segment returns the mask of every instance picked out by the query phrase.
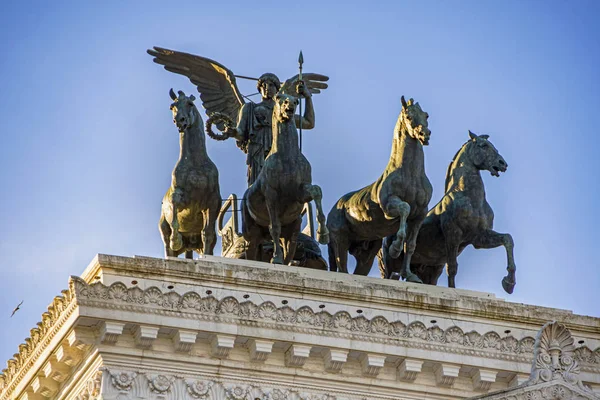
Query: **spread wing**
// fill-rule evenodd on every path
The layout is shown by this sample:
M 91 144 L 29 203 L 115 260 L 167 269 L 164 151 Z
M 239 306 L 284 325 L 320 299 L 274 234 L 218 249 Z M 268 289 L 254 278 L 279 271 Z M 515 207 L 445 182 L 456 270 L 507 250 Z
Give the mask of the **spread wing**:
M 303 73 L 302 78 L 306 86 L 312 94 L 316 94 L 322 92 L 320 91 L 328 88 L 328 84 L 326 83 L 329 79 L 329 77 L 321 74 L 313 73 Z M 299 75 L 296 75 L 291 78 L 285 81 L 280 90 L 280 92 L 295 96 L 299 96 L 296 90 L 296 86 L 299 80 Z
M 207 58 L 182 52 L 155 47 L 146 51 L 148 54 L 154 57 L 153 61 L 162 65 L 168 71 L 187 76 L 193 84 L 197 86 L 202 104 L 208 115 L 218 111 L 227 115 L 234 121 L 237 121 L 239 111 L 245 102 L 238 88 L 234 74 L 224 66 L 217 62 Z M 224 129 L 223 122 L 216 125 L 220 131 Z

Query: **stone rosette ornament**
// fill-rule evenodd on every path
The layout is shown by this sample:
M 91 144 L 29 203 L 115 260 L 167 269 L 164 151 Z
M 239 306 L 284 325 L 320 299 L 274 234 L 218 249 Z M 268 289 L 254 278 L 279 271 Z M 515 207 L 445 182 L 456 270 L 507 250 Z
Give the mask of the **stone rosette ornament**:
M 110 371 L 112 385 L 120 391 L 127 391 L 131 390 L 132 386 L 137 375 L 137 372 L 123 371 Z
M 200 399 L 209 399 L 211 389 L 214 384 L 214 381 L 200 380 L 193 380 L 191 379 L 186 381 L 186 385 L 189 393 L 193 398 Z

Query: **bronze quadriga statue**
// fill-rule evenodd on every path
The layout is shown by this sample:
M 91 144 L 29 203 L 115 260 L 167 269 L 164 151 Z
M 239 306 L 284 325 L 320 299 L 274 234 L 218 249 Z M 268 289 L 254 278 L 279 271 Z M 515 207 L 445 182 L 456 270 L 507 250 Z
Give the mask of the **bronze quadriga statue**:
M 461 147 L 448 167 L 445 183 L 445 194 L 438 204 L 429 212 L 419 232 L 416 249 L 411 260 L 411 268 L 425 283 L 436 285 L 445 264 L 447 265 L 448 287 L 454 287 L 458 266 L 457 258 L 464 248 L 471 244 L 476 248 L 493 248 L 504 246 L 507 254 L 508 274 L 502 280 L 502 286 L 507 293 L 512 293 L 516 282 L 515 273 L 516 269 L 513 253 L 513 240 L 510 234 L 497 233 L 493 229 L 494 214 L 486 199 L 481 172 L 486 170 L 496 177 L 507 169 L 507 163 L 488 139 L 488 135 L 477 135 L 469 131 L 470 140 Z M 402 267 L 401 263 L 403 257 L 394 260 L 389 251 L 390 243 L 395 238 L 390 238 L 385 241 L 380 269 L 384 278 L 397 277 Z
M 172 174 L 171 186 L 163 198 L 161 215 L 159 226 L 165 247 L 165 256 L 177 256 L 185 252 L 186 258 L 192 258 L 194 250 L 200 254 L 212 254 L 216 243 L 215 223 L 221 204 L 217 167 L 209 158 L 206 150 L 203 121 L 194 103 L 194 96 L 187 96 L 180 90 L 177 97 L 171 88 L 170 96 L 173 101 L 171 108 L 173 115 L 173 121 L 179 130 L 180 142 L 180 155 Z
M 402 276 L 410 281 L 421 282 L 410 270 L 410 257 L 414 250 L 418 231 L 426 215 L 428 206 L 432 193 L 432 187 L 425 173 L 423 146 L 428 144 L 430 136 L 427 119 L 428 115 L 420 106 L 411 99 L 408 104 L 402 96 L 402 109 L 395 127 L 390 160 L 384 172 L 376 182 L 362 189 L 347 194 L 337 201 L 327 217 L 327 226 L 330 232 L 329 255 L 330 270 L 334 271 L 347 272 L 347 255 L 349 251 L 357 260 L 355 274 L 367 275 L 380 248 L 384 237 L 393 234 L 397 235 L 390 247 L 391 257 L 398 257 L 403 249 L 406 255 L 401 272 Z
M 247 189 L 242 203 L 243 235 L 248 244 L 246 258 L 252 260 L 258 260 L 260 247 L 265 239 L 272 239 L 274 246 L 272 263 L 288 264 L 294 255 L 301 226 L 301 214 L 305 203 L 314 200 L 317 208 L 317 219 L 318 223 L 317 240 L 323 244 L 328 243 L 328 235 L 321 203 L 322 194 L 320 186 L 312 185 L 311 165 L 299 149 L 295 111 L 300 99 L 286 93 L 290 88 L 283 88 L 275 98 L 272 120 L 272 143 L 270 152 L 255 182 Z M 309 89 L 300 84 L 297 90 L 298 94 L 306 98 L 310 96 Z M 280 245 L 283 238 L 284 246 Z

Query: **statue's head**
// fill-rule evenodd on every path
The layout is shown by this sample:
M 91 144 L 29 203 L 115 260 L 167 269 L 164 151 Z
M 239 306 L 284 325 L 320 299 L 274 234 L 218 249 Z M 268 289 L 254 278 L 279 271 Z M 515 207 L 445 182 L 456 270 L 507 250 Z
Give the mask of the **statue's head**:
M 274 97 L 278 92 L 281 86 L 281 83 L 279 79 L 275 74 L 271 73 L 265 73 L 260 76 L 257 83 L 257 88 L 261 94 L 263 99 L 269 99 Z
M 174 102 L 171 104 L 170 108 L 173 114 L 173 121 L 181 132 L 182 131 L 195 124 L 200 117 L 196 107 L 193 102 L 195 99 L 194 95 L 186 96 L 183 91 L 179 90 L 177 96 L 172 89 L 170 89 L 169 94 L 171 98 Z
M 468 149 L 470 158 L 475 166 L 480 170 L 488 170 L 492 176 L 498 177 L 500 172 L 505 172 L 508 166 L 506 162 L 495 147 L 489 140 L 489 135 L 477 135 L 469 130 L 470 141 L 468 143 Z
M 408 135 L 414 139 L 419 141 L 424 145 L 428 145 L 431 133 L 428 127 L 428 114 L 422 110 L 419 104 L 414 102 L 412 98 L 406 103 L 404 96 L 401 97 L 402 108 L 398 123 L 404 126 Z
M 299 101 L 296 97 L 286 94 L 282 93 L 278 93 L 275 98 L 275 105 L 273 113 L 274 119 L 275 117 L 278 122 L 282 123 L 286 122 L 295 117 L 295 111 Z

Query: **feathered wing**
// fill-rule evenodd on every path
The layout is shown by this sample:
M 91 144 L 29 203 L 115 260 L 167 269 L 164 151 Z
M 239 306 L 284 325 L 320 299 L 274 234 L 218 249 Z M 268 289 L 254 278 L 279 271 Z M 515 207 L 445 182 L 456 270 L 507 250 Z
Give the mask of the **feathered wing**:
M 239 111 L 245 102 L 237 86 L 235 76 L 231 71 L 221 64 L 208 58 L 158 47 L 152 49 L 147 50 L 148 54 L 154 57 L 153 61 L 163 66 L 168 71 L 186 76 L 196 85 L 204 108 L 208 116 L 215 112 L 221 112 L 230 117 L 233 121 L 237 121 Z M 216 124 L 219 130 L 224 130 L 223 122 Z
M 326 83 L 329 79 L 329 77 L 321 74 L 313 73 L 303 73 L 302 78 L 306 86 L 310 91 L 313 95 L 319 93 L 323 90 L 328 88 L 328 84 Z M 284 82 L 279 92 L 295 96 L 299 96 L 296 90 L 296 86 L 299 80 L 299 75 L 295 75 Z

